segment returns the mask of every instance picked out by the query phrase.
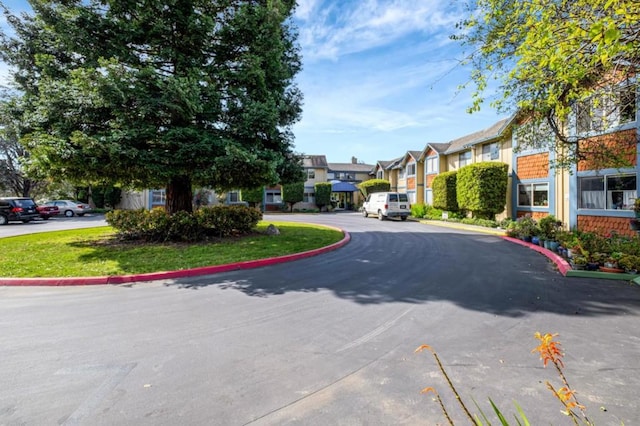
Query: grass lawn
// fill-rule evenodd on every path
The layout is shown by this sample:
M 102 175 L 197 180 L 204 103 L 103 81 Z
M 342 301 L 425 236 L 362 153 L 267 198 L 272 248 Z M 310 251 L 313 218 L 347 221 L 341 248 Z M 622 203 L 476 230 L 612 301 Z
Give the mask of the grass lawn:
M 342 232 L 321 226 L 282 222 L 273 223 L 281 231 L 279 236 L 269 236 L 263 233 L 269 223 L 261 222 L 258 226 L 259 235 L 254 235 L 211 243 L 191 244 L 168 243 L 164 244 L 146 244 L 118 241 L 111 227 L 103 227 L 33 234 L 0 239 L 2 247 L 0 254 L 0 277 L 65 277 L 122 275 L 187 269 L 204 266 L 211 266 L 296 253 L 322 247 L 340 241 L 343 237 Z

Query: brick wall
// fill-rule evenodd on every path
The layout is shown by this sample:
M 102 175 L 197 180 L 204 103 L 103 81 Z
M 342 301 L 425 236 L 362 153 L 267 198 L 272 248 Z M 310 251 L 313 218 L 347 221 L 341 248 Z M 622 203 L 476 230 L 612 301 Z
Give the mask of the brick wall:
M 630 218 L 595 216 L 577 215 L 577 225 L 579 230 L 593 232 L 603 235 L 610 233 L 610 231 L 615 230 L 619 235 L 636 236 L 636 232 L 631 230 L 629 224 Z
M 637 142 L 636 129 L 630 129 L 620 132 L 598 136 L 591 138 L 580 143 L 580 150 L 582 154 L 587 156 L 588 159 L 578 162 L 578 171 L 595 170 L 610 168 L 616 168 L 621 166 L 630 164 L 635 166 L 637 162 Z
M 517 160 L 517 174 L 520 180 L 524 180 L 529 179 L 544 178 L 548 177 L 549 171 L 549 153 L 542 153 L 519 157 Z

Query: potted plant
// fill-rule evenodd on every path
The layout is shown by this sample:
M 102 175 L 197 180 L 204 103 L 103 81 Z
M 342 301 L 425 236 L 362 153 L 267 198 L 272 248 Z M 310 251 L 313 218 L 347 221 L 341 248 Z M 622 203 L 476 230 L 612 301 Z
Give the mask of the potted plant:
M 588 262 L 588 260 L 586 257 L 579 254 L 575 254 L 570 260 L 570 263 L 573 269 L 578 270 L 585 270 Z
M 536 221 L 529 215 L 518 218 L 516 227 L 519 238 L 527 242 L 531 242 L 531 237 L 538 232 L 538 227 Z
M 559 245 L 559 243 L 556 239 L 557 234 L 560 229 L 561 222 L 556 219 L 554 215 L 548 215 L 540 219 L 539 224 L 541 239 L 545 240 L 545 248 L 556 251 Z
M 600 270 L 604 272 L 620 273 L 625 270 L 619 267 L 619 260 L 622 258 L 623 254 L 619 252 L 614 252 L 604 258 L 602 267 L 600 265 Z
M 619 260 L 618 259 L 618 264 L 619 268 L 623 269 L 626 273 L 637 274 L 640 268 L 640 257 L 638 256 L 627 254 L 622 254 Z

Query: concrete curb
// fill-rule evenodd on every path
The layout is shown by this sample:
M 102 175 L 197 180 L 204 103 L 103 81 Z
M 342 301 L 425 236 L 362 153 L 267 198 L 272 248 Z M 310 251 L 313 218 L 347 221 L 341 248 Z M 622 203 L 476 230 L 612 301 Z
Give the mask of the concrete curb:
M 463 230 L 488 234 L 499 236 L 506 241 L 526 247 L 543 255 L 555 263 L 559 271 L 563 276 L 570 277 L 592 278 L 629 281 L 640 286 L 640 276 L 631 274 L 621 273 L 612 273 L 596 271 L 576 270 L 572 269 L 571 265 L 562 257 L 556 253 L 534 244 L 525 242 L 519 239 L 506 236 L 505 231 L 490 228 L 482 229 L 482 228 L 454 222 L 447 222 L 428 220 L 419 220 L 419 222 L 424 224 Z
M 103 285 L 116 285 L 137 282 L 163 280 L 199 276 L 231 271 L 264 267 L 311 257 L 335 250 L 347 244 L 351 238 L 349 233 L 341 229 L 329 226 L 321 225 L 327 228 L 339 230 L 345 235 L 343 239 L 331 245 L 308 251 L 270 258 L 213 266 L 209 266 L 183 270 L 158 272 L 117 276 L 41 278 L 0 278 L 0 286 L 70 286 Z
M 507 241 L 523 246 L 528 247 L 528 248 L 544 255 L 555 263 L 558 268 L 559 272 L 564 276 L 568 276 L 568 272 L 572 270 L 570 264 L 563 258 L 557 254 L 549 250 L 534 244 L 530 243 L 511 237 L 503 236 L 502 238 Z

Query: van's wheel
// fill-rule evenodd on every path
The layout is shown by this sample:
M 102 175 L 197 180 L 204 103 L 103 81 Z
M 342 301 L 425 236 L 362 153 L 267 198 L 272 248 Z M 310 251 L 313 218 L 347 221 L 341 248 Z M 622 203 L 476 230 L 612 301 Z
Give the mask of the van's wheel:
M 381 222 L 382 221 L 386 218 L 385 217 L 379 209 L 378 212 L 378 218 Z
M 404 221 L 408 220 L 407 219 L 407 216 L 401 216 L 401 220 Z
M 2 215 L 0 215 L 0 226 L 2 225 L 6 225 L 8 222 L 8 218 L 6 216 Z
M 366 218 L 368 217 L 368 215 L 367 211 L 363 209 L 362 212 L 363 217 Z

